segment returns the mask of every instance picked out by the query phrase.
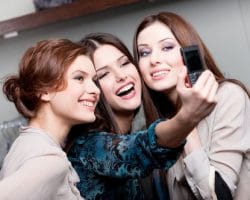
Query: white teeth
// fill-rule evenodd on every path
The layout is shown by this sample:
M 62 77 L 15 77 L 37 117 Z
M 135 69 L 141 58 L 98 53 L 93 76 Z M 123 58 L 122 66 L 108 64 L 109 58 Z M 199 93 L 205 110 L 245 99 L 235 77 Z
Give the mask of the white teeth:
M 132 88 L 134 85 L 131 83 L 122 88 L 116 93 L 119 94 L 121 94 L 119 93 L 125 92 Z
M 94 105 L 94 103 L 89 101 L 83 101 L 83 105 L 89 107 L 93 107 Z
M 166 74 L 166 71 L 159 71 L 152 74 L 153 77 L 157 77 L 162 76 Z

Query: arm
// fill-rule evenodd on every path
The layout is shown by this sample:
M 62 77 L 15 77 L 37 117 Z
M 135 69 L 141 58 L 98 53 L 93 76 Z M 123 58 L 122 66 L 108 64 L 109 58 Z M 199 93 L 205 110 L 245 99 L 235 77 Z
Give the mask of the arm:
M 193 148 L 187 156 L 184 160 L 185 170 L 184 170 L 186 178 L 190 186 L 196 195 L 201 197 L 203 199 L 209 199 L 212 195 L 209 183 L 209 177 L 215 177 L 215 171 L 218 172 L 229 188 L 232 194 L 234 194 L 238 180 L 244 153 L 249 145 L 245 145 L 247 141 L 249 141 L 249 104 L 249 99 L 239 86 L 228 84 L 221 87 L 218 93 L 219 101 L 213 113 L 208 118 L 206 123 L 208 123 L 208 134 L 211 141 L 208 140 L 203 142 L 203 147 L 197 148 Z M 204 138 L 203 133 L 201 132 L 199 137 Z M 206 148 L 206 143 L 210 145 Z
M 54 155 L 49 155 L 47 156 L 42 156 L 31 159 L 27 161 L 15 172 L 9 176 L 5 177 L 4 179 L 0 181 L 0 199 L 11 200 L 44 199 L 54 199 L 56 195 L 64 180 L 68 170 L 66 164 L 65 166 L 65 161 L 62 157 Z
M 180 150 L 179 146 L 183 144 L 185 138 L 198 122 L 212 110 L 215 104 L 215 93 L 217 89 L 217 84 L 209 71 L 206 71 L 197 82 L 196 87 L 192 88 L 188 88 L 185 86 L 186 68 L 179 76 L 178 88 L 182 98 L 183 105 L 177 115 L 173 118 L 167 121 L 163 121 L 151 126 L 148 131 L 148 135 L 142 132 L 137 134 L 126 135 L 106 134 L 90 134 L 79 139 L 78 144 L 74 146 L 69 154 L 69 157 L 76 169 L 81 166 L 84 169 L 78 169 L 78 174 L 85 169 L 94 170 L 97 174 L 101 174 L 107 176 L 130 177 L 143 176 L 147 173 L 151 172 L 153 168 L 158 168 L 162 165 L 166 170 L 175 162 Z M 131 169 L 131 173 L 128 169 Z
M 68 153 L 69 158 L 80 177 L 88 176 L 89 171 L 104 176 L 123 178 L 133 177 L 134 178 L 143 177 L 149 174 L 154 168 L 163 168 L 168 169 L 176 160 L 183 148 L 183 144 L 176 148 L 162 148 L 157 144 L 155 134 L 155 127 L 161 122 L 158 120 L 151 125 L 147 130 L 141 131 L 128 135 L 124 135 L 102 132 L 94 132 L 87 134 L 85 134 L 78 138 Z

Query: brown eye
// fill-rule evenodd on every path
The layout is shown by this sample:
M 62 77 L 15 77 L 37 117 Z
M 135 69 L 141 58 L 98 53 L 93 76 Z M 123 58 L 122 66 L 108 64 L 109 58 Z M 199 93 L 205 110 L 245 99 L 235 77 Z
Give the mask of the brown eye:
M 84 79 L 84 77 L 82 76 L 76 76 L 74 79 L 81 81 L 85 80 Z

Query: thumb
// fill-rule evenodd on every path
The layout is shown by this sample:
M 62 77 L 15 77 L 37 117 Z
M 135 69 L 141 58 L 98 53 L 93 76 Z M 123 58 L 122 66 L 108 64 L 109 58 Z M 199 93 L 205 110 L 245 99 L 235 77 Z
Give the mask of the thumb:
M 177 80 L 177 86 L 176 86 L 178 91 L 183 91 L 181 90 L 186 89 L 186 85 L 185 81 L 186 83 L 187 72 L 187 68 L 184 66 L 183 66 L 178 75 Z

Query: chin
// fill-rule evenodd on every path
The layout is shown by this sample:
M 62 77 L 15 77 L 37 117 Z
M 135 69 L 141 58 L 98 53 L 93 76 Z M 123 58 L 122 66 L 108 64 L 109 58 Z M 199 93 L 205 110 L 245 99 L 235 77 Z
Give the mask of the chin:
M 87 123 L 90 123 L 95 121 L 96 119 L 95 115 L 92 117 L 91 117 Z
M 139 105 L 141 104 L 137 104 L 133 105 L 129 105 L 125 108 L 123 109 L 129 111 L 134 111 L 141 106 Z
M 82 124 L 80 123 L 86 124 L 94 122 L 96 120 L 96 116 L 95 115 L 86 117 L 86 116 L 85 114 L 84 118 L 79 118 L 78 120 L 78 124 Z
M 169 85 L 163 84 L 165 85 L 155 85 L 151 87 L 150 88 L 150 89 L 155 91 L 160 92 L 171 89 L 172 87 L 173 89 L 173 84 L 167 84 Z

